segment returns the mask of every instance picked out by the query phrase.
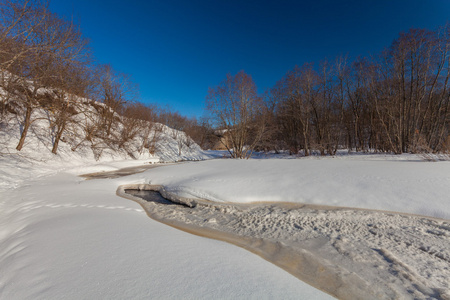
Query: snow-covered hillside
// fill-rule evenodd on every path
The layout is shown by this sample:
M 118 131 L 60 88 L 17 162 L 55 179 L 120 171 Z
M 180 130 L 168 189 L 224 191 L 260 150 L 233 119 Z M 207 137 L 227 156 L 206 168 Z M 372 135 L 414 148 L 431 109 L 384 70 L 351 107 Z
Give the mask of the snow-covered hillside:
M 148 123 L 148 129 L 140 131 L 123 145 L 118 145 L 99 137 L 86 138 L 86 129 L 95 122 L 99 117 L 94 107 L 87 102 L 81 104 L 83 113 L 78 114 L 69 125 L 59 144 L 57 155 L 51 152 L 55 138 L 55 131 L 52 125 L 52 117 L 50 112 L 42 108 L 35 109 L 32 116 L 33 122 L 27 135 L 24 146 L 20 152 L 16 150 L 22 129 L 20 115 L 14 114 L 4 114 L 0 120 L 0 165 L 0 188 L 16 187 L 22 179 L 50 174 L 70 167 L 114 161 L 135 160 L 137 164 L 143 164 L 148 162 L 155 163 L 159 162 L 163 163 L 170 162 L 208 159 L 212 157 L 205 152 L 183 132 L 178 131 L 161 124 L 153 123 Z M 121 123 L 112 131 L 112 135 L 120 135 Z M 11 170 L 22 170 L 13 174 Z M 99 103 L 95 105 L 103 105 Z

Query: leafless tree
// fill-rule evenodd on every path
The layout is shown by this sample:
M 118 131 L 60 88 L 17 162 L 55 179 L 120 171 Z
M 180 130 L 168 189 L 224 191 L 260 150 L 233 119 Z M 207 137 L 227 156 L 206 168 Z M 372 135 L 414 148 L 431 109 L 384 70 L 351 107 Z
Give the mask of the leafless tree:
M 52 153 L 56 154 L 58 149 L 59 143 L 62 138 L 64 133 L 68 130 L 69 125 L 77 122 L 76 116 L 82 114 L 86 118 L 86 102 L 82 101 L 82 97 L 86 97 L 93 82 L 89 75 L 89 69 L 82 63 L 78 61 L 77 63 L 71 63 L 68 65 L 61 65 L 59 69 L 55 69 L 55 75 L 60 78 L 51 85 L 55 86 L 51 91 L 46 94 L 51 96 L 50 101 L 45 104 L 41 101 L 40 105 L 45 108 L 48 112 L 51 130 L 53 134 L 53 142 Z M 77 132 L 71 132 L 72 137 L 80 134 Z
M 188 124 L 184 130 L 187 135 L 192 139 L 192 141 L 199 145 L 203 149 L 212 149 L 218 141 L 217 137 L 214 133 L 215 131 L 210 121 L 207 117 L 203 117 L 198 120 L 195 118 L 190 118 Z M 187 146 L 190 147 L 190 145 Z
M 448 134 L 448 114 L 449 110 L 448 85 L 449 73 L 448 68 L 449 64 L 449 44 L 448 35 L 424 30 L 415 29 L 401 34 L 399 38 L 394 42 L 389 50 L 385 52 L 380 64 L 378 76 L 372 85 L 372 91 L 375 96 L 374 101 L 376 112 L 392 151 L 396 153 L 415 151 L 419 143 L 434 151 L 439 150 L 439 145 L 443 144 Z M 444 32 L 448 32 L 447 28 Z
M 110 65 L 104 65 L 99 67 L 98 73 L 100 78 L 99 87 L 97 92 L 98 98 L 104 105 L 99 107 L 100 109 L 99 113 L 101 118 L 99 126 L 105 134 L 105 138 L 108 138 L 111 134 L 113 129 L 118 123 L 117 115 L 122 113 L 126 103 L 133 102 L 137 97 L 137 93 L 138 89 L 136 84 L 133 83 L 129 75 L 115 71 Z
M 307 156 L 310 154 L 310 148 L 312 141 L 312 130 L 311 125 L 314 124 L 312 119 L 313 113 L 313 109 L 317 108 L 316 103 L 318 100 L 319 92 L 318 88 L 319 84 L 319 78 L 317 73 L 313 70 L 312 65 L 307 64 L 300 68 L 296 66 L 293 70 L 287 72 L 285 76 L 277 83 L 278 94 L 279 98 L 278 107 L 278 111 L 280 114 L 281 127 L 282 127 L 286 142 L 291 152 L 297 154 L 300 149 L 304 149 L 304 155 Z
M 120 137 L 118 141 L 119 148 L 122 148 L 126 150 L 130 153 L 133 151 L 130 147 L 130 142 L 133 141 L 138 148 L 134 149 L 141 154 L 145 149 L 149 149 L 151 142 L 155 143 L 158 136 L 156 133 L 158 131 L 158 127 L 155 123 L 156 116 L 155 107 L 151 105 L 145 105 L 139 102 L 130 102 L 125 105 L 122 116 L 121 121 Z M 139 141 L 135 140 L 137 138 L 141 139 Z
M 207 109 L 211 114 L 218 127 L 225 131 L 229 137 L 229 144 L 225 145 L 230 154 L 233 158 L 248 158 L 259 142 L 262 138 L 266 129 L 266 124 L 257 117 L 261 115 L 263 107 L 262 99 L 258 97 L 255 83 L 251 77 L 243 71 L 241 71 L 233 76 L 228 74 L 225 80 L 220 83 L 217 87 L 209 89 L 206 101 Z
M 16 150 L 21 150 L 23 146 L 29 129 L 33 121 L 32 115 L 35 108 L 39 106 L 39 98 L 47 94 L 47 88 L 65 88 L 63 83 L 68 78 L 59 79 L 57 73 L 66 65 L 83 55 L 86 45 L 86 41 L 82 36 L 80 30 L 73 22 L 65 20 L 50 12 L 45 3 L 28 1 L 16 3 L 7 1 L 2 4 L 2 10 L 10 12 L 2 22 L 1 34 L 2 46 L 2 59 L 0 63 L 9 78 L 7 84 L 3 81 L 3 87 L 11 97 L 15 99 L 23 112 L 21 136 Z

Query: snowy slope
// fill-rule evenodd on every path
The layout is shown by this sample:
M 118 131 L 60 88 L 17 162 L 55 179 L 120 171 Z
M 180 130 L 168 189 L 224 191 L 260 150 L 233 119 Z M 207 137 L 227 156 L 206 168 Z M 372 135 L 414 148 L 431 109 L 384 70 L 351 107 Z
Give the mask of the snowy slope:
M 83 128 L 97 116 L 93 106 L 85 105 L 83 109 L 84 113 L 77 116 L 78 122 L 70 125 L 71 129 L 65 134 L 60 142 L 57 154 L 51 153 L 55 133 L 50 129 L 50 121 L 47 111 L 43 109 L 36 109 L 33 114 L 33 122 L 26 139 L 25 145 L 20 152 L 15 149 L 19 140 L 21 131 L 19 119 L 17 115 L 10 114 L 2 117 L 0 135 L 0 189 L 18 186 L 22 182 L 28 178 L 51 174 L 67 168 L 97 164 L 102 162 L 123 161 L 135 160 L 137 164 L 191 160 L 199 160 L 210 159 L 212 156 L 203 151 L 197 144 L 193 143 L 188 146 L 183 145 L 180 152 L 178 139 L 186 138 L 184 132 L 177 131 L 161 124 L 152 127 L 154 131 L 149 133 L 150 137 L 157 135 L 154 153 L 150 153 L 148 149 L 142 147 L 143 140 L 146 136 L 142 133 L 138 134 L 135 138 L 127 143 L 126 147 L 121 148 L 103 143 L 101 139 L 91 141 L 83 140 Z M 16 173 L 18 169 L 22 171 Z

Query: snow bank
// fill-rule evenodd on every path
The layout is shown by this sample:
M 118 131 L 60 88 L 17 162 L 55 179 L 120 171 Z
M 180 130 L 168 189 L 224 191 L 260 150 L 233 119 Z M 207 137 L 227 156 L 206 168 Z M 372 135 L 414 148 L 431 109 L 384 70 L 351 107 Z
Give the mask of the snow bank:
M 219 202 L 240 202 L 244 203 L 266 201 L 290 202 L 395 211 L 450 219 L 450 161 L 428 162 L 415 155 L 388 156 L 382 155 L 349 156 L 317 158 L 285 159 L 216 160 L 172 166 L 155 170 L 146 174 L 142 181 L 165 186 L 169 191 L 185 197 L 201 198 Z

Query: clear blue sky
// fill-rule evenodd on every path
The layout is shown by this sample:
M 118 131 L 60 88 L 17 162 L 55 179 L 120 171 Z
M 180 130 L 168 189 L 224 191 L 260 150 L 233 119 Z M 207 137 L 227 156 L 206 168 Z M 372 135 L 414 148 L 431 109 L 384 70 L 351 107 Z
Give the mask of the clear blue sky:
M 435 29 L 450 21 L 450 0 L 362 0 L 356 1 L 337 0 L 283 1 L 187 0 L 183 1 L 169 0 L 129 1 L 119 0 L 51 0 L 50 8 L 55 12 L 66 17 L 73 16 L 81 26 L 84 35 L 90 39 L 94 54 L 98 61 L 111 64 L 117 70 L 130 74 L 139 85 L 142 102 L 151 102 L 163 105 L 167 104 L 180 113 L 189 116 L 201 116 L 208 87 L 218 85 L 228 73 L 235 74 L 242 69 L 252 76 L 260 92 L 271 87 L 289 70 L 306 62 L 318 62 L 326 58 L 332 59 L 341 54 L 347 54 L 352 58 L 378 53 L 390 45 L 400 32 L 413 28 Z

